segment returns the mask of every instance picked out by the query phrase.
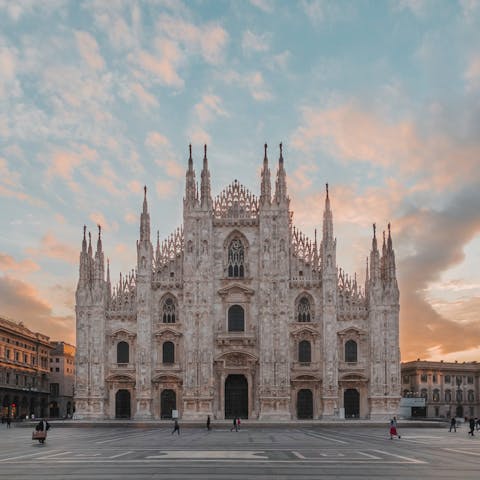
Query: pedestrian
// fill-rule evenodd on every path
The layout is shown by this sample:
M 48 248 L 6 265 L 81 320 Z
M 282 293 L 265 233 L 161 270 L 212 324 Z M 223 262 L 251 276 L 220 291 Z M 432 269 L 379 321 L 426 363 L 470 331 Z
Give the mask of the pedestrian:
M 392 440 L 394 436 L 398 437 L 399 440 L 402 437 L 398 434 L 396 424 L 393 418 L 390 421 L 390 439 Z
M 240 430 L 240 428 L 241 422 L 239 417 L 237 417 L 237 428 L 238 430 L 236 431 Z
M 232 431 L 235 429 L 238 433 L 237 418 L 238 417 L 234 417 L 233 421 L 233 425 L 231 429 L 229 430 Z
M 7 428 L 10 428 L 11 426 L 11 417 L 9 416 L 8 415 L 6 420 L 7 424 Z
M 474 436 L 475 422 L 474 418 L 472 417 L 470 417 L 469 423 L 470 429 L 469 433 L 472 437 Z
M 210 428 L 211 421 L 210 416 L 210 415 L 207 416 L 206 426 L 208 431 L 210 431 L 211 426 Z
M 478 431 L 480 427 L 479 428 L 480 423 L 479 419 L 476 417 L 475 416 L 474 420 L 476 428 L 477 432 Z
M 452 430 L 453 427 L 454 431 L 455 433 L 456 431 L 456 418 L 454 417 L 452 417 L 450 423 L 450 427 L 449 432 L 453 431 Z
M 478 419 L 476 423 L 476 429 L 477 431 L 480 430 L 480 419 Z
M 174 430 L 173 428 L 172 435 L 175 433 L 175 430 L 179 436 L 180 434 L 180 429 L 179 424 L 177 419 L 175 419 L 174 426 Z

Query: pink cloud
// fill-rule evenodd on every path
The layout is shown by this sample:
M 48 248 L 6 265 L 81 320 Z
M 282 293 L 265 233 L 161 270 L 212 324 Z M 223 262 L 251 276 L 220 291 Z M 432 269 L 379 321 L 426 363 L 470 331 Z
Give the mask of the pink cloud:
M 135 180 L 131 180 L 127 185 L 127 186 L 131 193 L 138 194 L 142 193 L 143 186 L 140 181 Z
M 96 225 L 100 225 L 105 231 L 117 231 L 118 229 L 118 223 L 114 221 L 112 222 L 107 221 L 105 217 L 102 213 L 98 212 L 93 212 L 89 217 Z
M 158 196 L 162 199 L 170 197 L 175 191 L 177 186 L 176 183 L 170 180 L 162 181 L 161 180 L 156 182 L 156 189 Z
M 75 338 L 75 323 L 73 315 L 59 316 L 54 314 L 51 305 L 41 298 L 36 288 L 29 284 L 8 276 L 0 276 L 0 303 L 2 306 L 2 314 L 16 321 L 22 321 L 26 327 L 35 332 L 40 332 L 56 339 L 60 339 L 74 344 Z
M 0 271 L 5 272 L 9 271 L 19 273 L 28 273 L 40 270 L 40 265 L 29 259 L 25 259 L 19 262 L 15 260 L 12 256 L 0 252 Z
M 131 91 L 132 91 L 136 94 L 137 98 L 144 109 L 148 110 L 149 107 L 158 107 L 159 103 L 156 97 L 149 92 L 139 83 L 133 83 L 130 87 Z
M 417 190 L 424 189 L 429 191 L 433 188 L 442 190 L 459 182 L 470 179 L 475 173 L 480 151 L 480 142 L 473 143 L 459 142 L 447 133 L 433 131 L 429 136 L 421 135 L 419 126 L 411 121 L 402 121 L 392 122 L 373 112 L 363 110 L 354 104 L 346 104 L 335 108 L 315 109 L 310 107 L 302 109 L 302 124 L 297 128 L 292 137 L 293 147 L 305 153 L 312 153 L 319 149 L 327 152 L 345 162 L 366 162 L 385 169 L 390 169 L 392 173 L 403 177 L 423 175 L 425 183 L 417 178 L 416 185 Z M 450 168 L 454 163 L 455 169 Z
M 468 67 L 465 72 L 464 76 L 467 83 L 468 90 L 475 90 L 480 89 L 480 56 L 477 56 L 472 58 L 471 57 Z
M 156 80 L 165 85 L 178 88 L 183 87 L 184 82 L 177 72 L 178 65 L 181 62 L 182 56 L 175 43 L 166 40 L 158 42 L 158 54 L 152 54 L 143 50 L 138 51 L 131 58 L 142 68 L 147 72 L 154 75 Z
M 161 15 L 157 24 L 157 29 L 162 36 L 165 35 L 175 42 L 184 46 L 187 52 L 200 53 L 206 62 L 213 64 L 217 64 L 222 61 L 223 53 L 225 47 L 228 40 L 228 35 L 226 31 L 218 25 L 210 23 L 205 25 L 197 26 L 181 18 L 167 15 Z M 163 43 L 163 40 L 158 41 Z
M 170 145 L 170 143 L 167 137 L 158 132 L 154 131 L 150 132 L 149 132 L 145 141 L 145 145 L 146 145 L 152 148 L 166 147 Z
M 52 233 L 47 233 L 42 237 L 39 248 L 28 248 L 24 251 L 28 254 L 40 259 L 45 258 L 50 258 L 63 261 L 72 264 L 76 264 L 78 261 L 78 256 L 79 254 L 77 250 L 68 244 L 61 243 Z
M 87 32 L 81 31 L 75 32 L 77 46 L 82 57 L 89 66 L 94 70 L 101 70 L 105 67 L 105 63 L 99 51 L 98 45 L 95 39 L 92 35 Z
M 213 120 L 215 116 L 228 116 L 222 105 L 222 101 L 220 97 L 216 95 L 212 94 L 203 95 L 201 102 L 197 103 L 194 108 L 195 113 L 198 118 L 201 122 L 205 123 L 209 122 Z

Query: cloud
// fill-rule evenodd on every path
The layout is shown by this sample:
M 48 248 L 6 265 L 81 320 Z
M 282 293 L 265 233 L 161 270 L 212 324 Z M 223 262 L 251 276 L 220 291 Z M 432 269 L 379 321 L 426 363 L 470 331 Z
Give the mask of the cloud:
M 139 181 L 135 180 L 131 180 L 127 185 L 128 188 L 130 192 L 131 192 L 134 194 L 141 194 L 143 189 L 143 185 Z
M 475 298 L 466 299 L 461 302 L 465 308 L 462 314 L 464 323 L 454 316 L 445 317 L 455 310 L 444 306 L 437 311 L 429 302 L 427 297 L 429 285 L 438 282 L 442 273 L 453 266 L 462 262 L 464 258 L 464 246 L 480 233 L 480 215 L 478 208 L 480 201 L 480 191 L 475 186 L 463 188 L 442 210 L 431 210 L 421 207 L 413 210 L 404 216 L 402 229 L 396 236 L 395 241 L 404 251 L 397 262 L 400 282 L 401 302 L 402 359 L 415 358 L 427 355 L 428 347 L 435 347 L 445 353 L 477 347 L 480 334 L 480 325 L 474 316 L 466 316 L 465 311 L 474 304 L 479 304 Z
M 119 227 L 117 222 L 113 221 L 111 222 L 107 221 L 107 220 L 103 214 L 99 212 L 93 212 L 89 217 L 96 225 L 100 225 L 104 231 L 117 231 Z
M 129 224 L 134 224 L 138 222 L 139 222 L 139 218 L 138 214 L 136 214 L 130 211 L 125 213 L 124 218 L 125 222 Z
M 140 83 L 136 82 L 131 84 L 129 90 L 135 94 L 141 105 L 144 110 L 148 110 L 151 107 L 158 107 L 159 103 L 156 97 L 146 90 Z
M 197 103 L 194 108 L 194 111 L 198 119 L 202 123 L 206 123 L 210 122 L 217 116 L 222 116 L 226 117 L 229 114 L 223 109 L 221 97 L 213 94 L 207 94 L 203 96 L 201 102 Z
M 176 43 L 183 46 L 187 53 L 200 54 L 207 63 L 216 65 L 222 62 L 225 48 L 228 41 L 228 34 L 222 27 L 216 24 L 212 23 L 197 26 L 179 17 L 174 17 L 166 14 L 161 15 L 157 23 L 157 30 L 162 37 L 165 36 L 172 40 Z M 163 39 L 158 41 L 163 43 Z
M 374 112 L 367 111 L 354 104 L 345 104 L 337 107 L 321 109 L 303 107 L 301 124 L 292 135 L 292 144 L 294 148 L 305 153 L 311 153 L 319 149 L 346 162 L 368 162 L 375 166 L 390 170 L 405 177 L 419 175 L 424 175 L 424 183 L 417 181 L 417 189 L 440 190 L 471 178 L 475 175 L 477 162 L 480 155 L 480 141 L 467 142 L 463 139 L 456 139 L 450 131 L 443 131 L 439 128 L 433 130 L 428 134 L 422 134 L 420 126 L 411 120 L 401 120 L 394 122 Z M 456 165 L 455 169 L 450 168 L 452 164 Z
M 43 206 L 43 202 L 23 192 L 23 188 L 20 173 L 15 171 L 10 170 L 7 160 L 1 157 L 0 158 L 0 196 L 14 198 L 18 200 L 25 201 L 38 206 Z
M 184 81 L 179 75 L 177 71 L 179 64 L 183 61 L 183 57 L 176 44 L 173 42 L 167 40 L 163 41 L 157 41 L 157 52 L 151 53 L 144 50 L 140 50 L 129 56 L 130 60 L 140 66 L 143 70 L 151 75 L 150 80 L 167 86 L 179 88 L 183 87 Z
M 97 42 L 93 36 L 87 32 L 77 31 L 75 34 L 78 49 L 82 57 L 89 66 L 94 70 L 101 70 L 105 67 L 105 63 L 99 51 L 99 48 Z
M 54 315 L 51 305 L 41 299 L 37 290 L 31 285 L 8 276 L 0 276 L 0 302 L 2 306 L 2 315 L 15 319 L 17 321 L 22 321 L 26 327 L 35 332 L 40 332 L 49 336 L 53 339 L 60 339 L 74 344 L 75 334 L 75 323 L 73 315 L 62 316 Z
M 72 264 L 77 264 L 79 252 L 68 244 L 61 243 L 52 233 L 47 233 L 42 237 L 39 248 L 27 248 L 25 252 L 37 259 L 51 258 Z
M 176 183 L 171 180 L 168 180 L 164 181 L 160 180 L 156 182 L 156 190 L 159 197 L 161 199 L 169 198 L 175 191 L 177 186 Z
M 429 9 L 432 4 L 431 0 L 392 0 L 392 6 L 394 11 L 408 11 L 417 17 L 421 17 L 425 15 Z
M 40 270 L 40 266 L 32 260 L 28 259 L 21 260 L 20 262 L 16 261 L 13 257 L 7 254 L 0 252 L 0 271 L 3 272 L 7 272 L 7 271 L 19 273 L 28 273 Z
M 243 51 L 247 54 L 259 52 L 267 52 L 270 48 L 270 35 L 266 33 L 257 35 L 250 31 L 251 30 L 246 30 L 243 35 L 242 40 L 242 47 Z
M 222 79 L 228 84 L 235 84 L 248 89 L 251 95 L 255 100 L 263 102 L 264 101 L 268 101 L 273 99 L 273 95 L 268 88 L 265 83 L 262 73 L 257 71 L 244 74 L 241 74 L 235 71 L 231 70 L 222 75 Z
M 471 58 L 468 67 L 465 72 L 464 77 L 466 81 L 467 85 L 467 89 L 471 91 L 476 90 L 480 90 L 480 56 L 478 56 Z
M 166 147 L 170 145 L 168 138 L 159 132 L 154 131 L 150 131 L 152 132 L 149 132 L 145 141 L 145 145 L 150 147 L 153 148 Z
M 273 0 L 250 0 L 250 3 L 254 6 L 267 13 L 272 13 L 274 9 L 274 4 Z
M 6 45 L 2 45 L 0 36 L 0 73 L 1 71 L 0 80 L 0 100 L 16 97 L 20 96 L 22 91 L 17 77 L 18 61 L 16 49 L 9 47 Z

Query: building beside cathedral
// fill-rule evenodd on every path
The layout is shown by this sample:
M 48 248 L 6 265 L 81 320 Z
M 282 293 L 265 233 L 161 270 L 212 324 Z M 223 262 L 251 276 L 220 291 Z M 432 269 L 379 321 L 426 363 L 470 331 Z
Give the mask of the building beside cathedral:
M 155 419 L 170 418 L 176 410 L 181 419 L 240 418 L 272 420 L 335 418 L 386 418 L 396 413 L 400 397 L 399 296 L 390 228 L 379 252 L 374 228 L 364 288 L 337 266 L 332 210 L 327 185 L 321 239 L 309 239 L 294 226 L 281 146 L 273 195 L 266 146 L 258 198 L 236 180 L 212 198 L 206 146 L 198 190 L 190 146 L 183 207 L 183 224 L 165 240 L 152 243 L 146 189 L 140 221 L 136 268 L 112 286 L 108 262 L 105 268 L 100 226 L 95 255 L 84 227 L 76 301 L 77 350 L 75 398 L 76 418 L 91 419 L 114 418 Z

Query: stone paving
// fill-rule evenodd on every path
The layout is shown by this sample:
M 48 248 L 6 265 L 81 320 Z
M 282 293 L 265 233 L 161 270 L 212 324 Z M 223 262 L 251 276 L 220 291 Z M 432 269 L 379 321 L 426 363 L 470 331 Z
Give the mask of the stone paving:
M 31 429 L 14 425 L 10 430 L 3 426 L 0 431 L 0 478 L 19 479 L 126 479 L 137 478 L 188 479 L 255 478 L 259 479 L 366 478 L 382 478 L 463 479 L 478 478 L 480 466 L 480 432 L 474 437 L 468 437 L 466 426 L 460 427 L 456 433 L 449 433 L 447 428 L 399 428 L 402 438 L 391 440 L 386 427 L 354 425 L 350 428 L 330 426 L 307 426 L 269 427 L 243 425 L 238 432 L 233 431 L 225 424 L 215 425 L 211 432 L 200 426 L 185 427 L 181 424 L 181 434 L 171 435 L 172 425 L 129 426 L 125 427 L 64 425 L 60 428 L 53 426 L 44 445 L 31 440 Z

